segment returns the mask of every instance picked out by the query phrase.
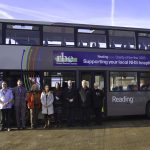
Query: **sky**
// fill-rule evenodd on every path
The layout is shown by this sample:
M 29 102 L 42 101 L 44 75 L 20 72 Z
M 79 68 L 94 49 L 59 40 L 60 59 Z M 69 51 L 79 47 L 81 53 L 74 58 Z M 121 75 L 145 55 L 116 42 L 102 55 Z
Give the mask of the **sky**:
M 0 18 L 6 19 L 29 20 L 55 22 L 79 23 L 87 24 L 100 25 L 118 26 L 129 27 L 150 28 L 150 0 L 0 0 Z

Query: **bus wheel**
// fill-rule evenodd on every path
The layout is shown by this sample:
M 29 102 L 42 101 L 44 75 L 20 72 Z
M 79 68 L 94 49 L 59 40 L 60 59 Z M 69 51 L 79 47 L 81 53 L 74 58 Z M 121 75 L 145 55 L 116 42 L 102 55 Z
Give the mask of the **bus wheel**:
M 147 102 L 146 109 L 146 115 L 150 120 L 150 101 L 148 104 Z

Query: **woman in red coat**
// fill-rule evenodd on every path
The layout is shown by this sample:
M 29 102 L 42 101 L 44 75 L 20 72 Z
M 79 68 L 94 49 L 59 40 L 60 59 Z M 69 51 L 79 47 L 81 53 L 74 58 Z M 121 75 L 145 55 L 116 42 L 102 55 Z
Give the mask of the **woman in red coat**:
M 32 128 L 37 128 L 38 124 L 38 117 L 39 113 L 41 110 L 41 99 L 40 101 L 41 92 L 39 90 L 38 86 L 35 84 L 33 84 L 31 90 L 28 94 L 28 107 L 30 110 L 30 116 L 31 128 L 34 129 Z

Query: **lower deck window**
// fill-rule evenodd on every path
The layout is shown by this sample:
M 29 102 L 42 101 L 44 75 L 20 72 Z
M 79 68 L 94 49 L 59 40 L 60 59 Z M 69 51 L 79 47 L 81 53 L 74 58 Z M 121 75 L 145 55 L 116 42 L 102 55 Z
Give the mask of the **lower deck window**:
M 137 79 L 137 73 L 135 72 L 110 72 L 110 91 L 136 91 L 138 90 Z
M 59 83 L 62 88 L 66 88 L 67 87 L 67 83 L 69 79 L 70 81 L 71 79 L 73 86 L 76 86 L 75 77 L 75 72 L 44 72 L 43 85 L 51 85 L 49 86 L 53 89 L 55 87 L 56 83 Z
M 150 73 L 143 72 L 141 73 L 140 74 L 140 90 L 145 91 L 149 91 L 150 89 Z

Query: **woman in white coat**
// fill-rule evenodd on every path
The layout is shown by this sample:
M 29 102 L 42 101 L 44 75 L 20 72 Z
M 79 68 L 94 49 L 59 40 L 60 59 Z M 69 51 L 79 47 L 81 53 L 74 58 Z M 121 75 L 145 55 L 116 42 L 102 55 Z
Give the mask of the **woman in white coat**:
M 52 117 L 54 113 L 53 103 L 54 99 L 53 93 L 51 92 L 48 85 L 45 85 L 44 90 L 41 94 L 42 111 L 42 114 L 44 114 L 45 125 L 44 128 L 50 127 L 50 120 Z

